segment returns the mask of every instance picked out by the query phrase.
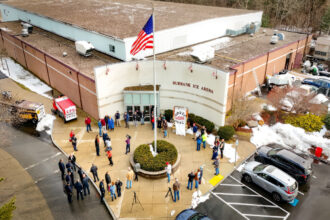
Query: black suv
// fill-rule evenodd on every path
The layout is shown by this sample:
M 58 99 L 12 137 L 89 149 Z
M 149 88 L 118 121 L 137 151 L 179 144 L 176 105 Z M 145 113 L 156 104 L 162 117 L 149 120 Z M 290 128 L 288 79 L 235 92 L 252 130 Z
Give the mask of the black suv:
M 305 184 L 310 178 L 312 171 L 312 160 L 306 159 L 284 148 L 277 144 L 270 144 L 266 146 L 261 146 L 257 151 L 255 155 L 255 160 L 265 164 L 270 164 L 275 166 L 279 168 L 297 180 L 297 182 L 301 185 Z

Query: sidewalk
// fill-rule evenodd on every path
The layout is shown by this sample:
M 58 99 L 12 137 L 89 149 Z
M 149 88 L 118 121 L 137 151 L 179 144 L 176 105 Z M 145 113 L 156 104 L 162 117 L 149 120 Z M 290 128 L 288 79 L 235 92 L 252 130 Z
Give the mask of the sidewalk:
M 165 178 L 153 180 L 140 177 L 138 182 L 133 181 L 132 189 L 125 189 L 127 168 L 129 167 L 129 155 L 125 155 L 125 137 L 127 133 L 132 137 L 131 142 L 131 154 L 141 144 L 151 142 L 153 138 L 153 132 L 150 124 L 139 125 L 136 129 L 132 124 L 129 129 L 121 127 L 114 130 L 108 133 L 111 138 L 113 150 L 113 158 L 114 166 L 109 166 L 109 162 L 103 149 L 103 140 L 100 138 L 100 157 L 97 157 L 95 152 L 94 139 L 98 131 L 96 124 L 92 125 L 93 132 L 87 133 L 84 123 L 84 117 L 79 115 L 78 120 L 64 124 L 62 120 L 55 120 L 53 130 L 53 140 L 58 145 L 67 153 L 73 152 L 73 148 L 69 140 L 69 134 L 72 129 L 76 135 L 78 142 L 76 155 L 78 163 L 82 166 L 84 170 L 89 171 L 93 162 L 98 168 L 98 172 L 100 179 L 104 179 L 105 172 L 108 170 L 112 181 L 116 181 L 118 177 L 123 182 L 122 197 L 112 202 L 110 196 L 106 193 L 106 199 L 108 203 L 113 210 L 117 218 L 132 218 L 173 219 L 180 212 L 184 209 L 189 208 L 191 204 L 192 194 L 195 190 L 186 190 L 187 178 L 188 173 L 199 168 L 201 165 L 205 165 L 202 183 L 199 188 L 203 194 L 207 192 L 213 187 L 208 181 L 214 177 L 214 168 L 211 161 L 212 149 L 208 146 L 204 151 L 203 147 L 200 152 L 196 152 L 196 144 L 192 139 L 192 135 L 182 136 L 178 136 L 171 132 L 166 140 L 174 144 L 181 155 L 181 164 L 179 169 L 172 175 L 170 185 Z M 175 203 L 171 201 L 169 197 L 165 198 L 168 187 L 172 187 L 174 178 L 178 178 L 181 184 L 180 197 L 180 201 Z M 255 146 L 246 141 L 241 140 L 238 147 L 238 153 L 239 157 L 238 164 L 254 152 Z M 220 174 L 226 177 L 234 168 L 234 164 L 229 162 L 228 158 L 221 159 Z M 144 209 L 139 204 L 135 204 L 132 210 L 133 192 L 134 190 Z M 171 216 L 172 210 L 175 210 L 175 214 Z M 163 139 L 160 132 L 158 138 Z

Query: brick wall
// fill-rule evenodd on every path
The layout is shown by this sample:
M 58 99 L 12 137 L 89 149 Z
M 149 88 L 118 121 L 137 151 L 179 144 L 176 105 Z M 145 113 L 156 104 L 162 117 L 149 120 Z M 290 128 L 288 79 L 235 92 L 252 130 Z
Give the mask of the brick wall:
M 98 119 L 98 110 L 95 83 L 94 79 L 87 77 L 76 70 L 65 64 L 48 54 L 40 50 L 16 37 L 11 35 L 0 29 L 0 34 L 1 38 L 0 43 L 0 48 L 5 48 L 9 56 L 16 60 L 16 61 L 36 75 L 36 76 L 56 90 L 69 97 L 75 104 L 93 117 Z

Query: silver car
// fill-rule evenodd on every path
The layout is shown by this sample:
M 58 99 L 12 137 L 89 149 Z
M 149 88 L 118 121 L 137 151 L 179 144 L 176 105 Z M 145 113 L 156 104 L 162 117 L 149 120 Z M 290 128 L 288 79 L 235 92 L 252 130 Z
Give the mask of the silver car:
M 281 170 L 271 165 L 264 164 L 254 161 L 252 161 L 247 163 L 244 167 L 242 171 L 243 175 L 243 180 L 249 183 L 252 182 L 256 184 L 265 190 L 272 194 L 273 200 L 277 202 L 284 201 L 289 202 L 295 199 L 298 193 L 298 184 L 295 179 L 290 176 Z

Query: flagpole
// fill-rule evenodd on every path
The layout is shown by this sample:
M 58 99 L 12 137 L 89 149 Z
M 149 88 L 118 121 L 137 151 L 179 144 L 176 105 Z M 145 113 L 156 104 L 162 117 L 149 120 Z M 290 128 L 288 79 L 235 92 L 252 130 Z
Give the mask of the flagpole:
M 156 87 L 156 79 L 155 62 L 155 20 L 154 11 L 154 7 L 153 5 L 152 11 L 153 29 L 153 69 L 154 87 L 154 122 L 154 149 L 157 154 L 157 128 L 156 123 L 157 117 L 156 119 L 157 111 L 157 104 Z

